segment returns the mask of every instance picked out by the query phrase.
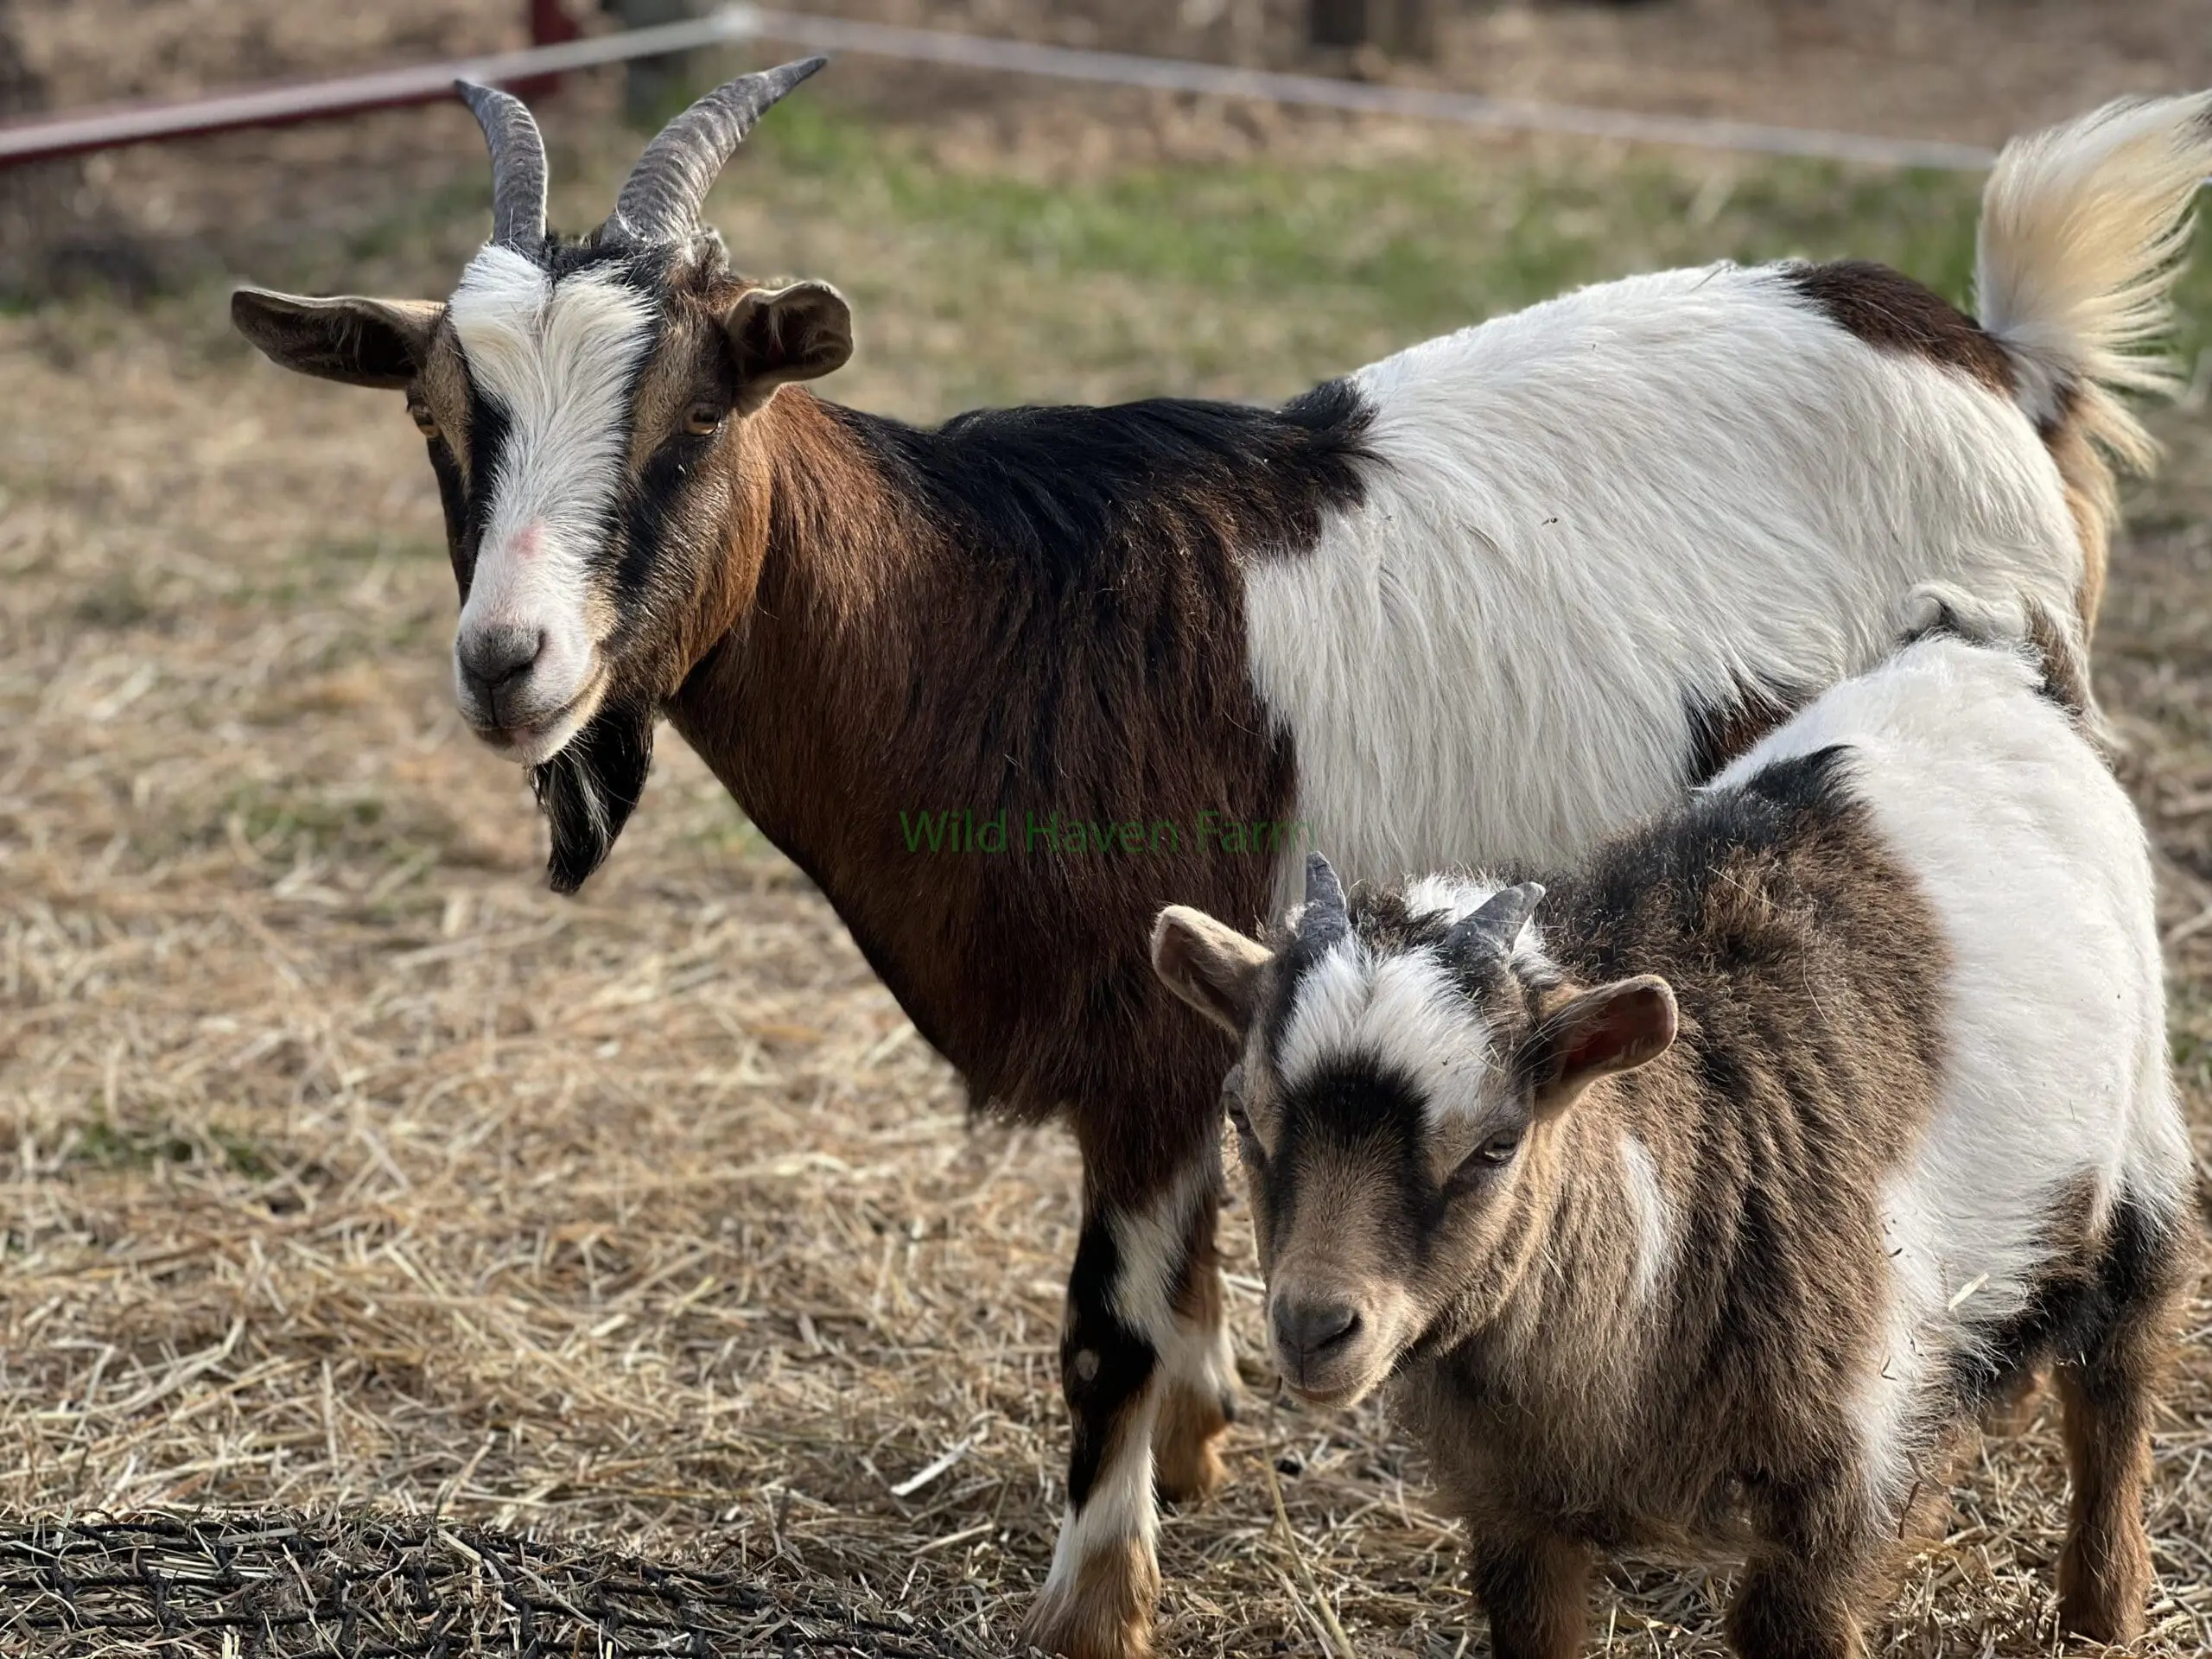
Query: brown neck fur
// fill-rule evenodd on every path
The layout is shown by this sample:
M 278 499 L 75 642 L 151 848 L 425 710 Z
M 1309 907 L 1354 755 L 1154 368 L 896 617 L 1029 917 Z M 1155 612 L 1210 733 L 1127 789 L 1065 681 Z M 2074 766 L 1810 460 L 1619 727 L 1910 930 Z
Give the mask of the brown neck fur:
M 1142 951 L 1151 916 L 1171 900 L 1255 919 L 1265 905 L 1272 859 L 1197 849 L 1189 833 L 1202 810 L 1266 820 L 1287 817 L 1293 782 L 1287 741 L 1273 739 L 1244 668 L 1242 582 L 1227 549 L 1198 548 L 1132 569 L 1123 582 L 1048 584 L 932 518 L 927 504 L 889 485 L 853 416 L 788 389 L 756 416 L 748 454 L 761 458 L 728 549 L 735 588 L 757 568 L 752 601 L 698 661 L 667 712 L 759 828 L 821 886 L 874 968 L 932 1044 L 964 1072 L 976 1096 L 1036 1114 L 1084 1096 L 1114 1101 L 1121 1134 L 1188 1135 L 1172 1114 L 1202 1122 L 1162 1079 L 1210 1091 L 1229 1051 L 1159 987 Z M 1175 850 L 1052 852 L 1024 839 L 1027 818 L 1173 821 L 1183 830 Z M 1007 852 L 909 852 L 899 816 L 961 809 L 1007 817 Z

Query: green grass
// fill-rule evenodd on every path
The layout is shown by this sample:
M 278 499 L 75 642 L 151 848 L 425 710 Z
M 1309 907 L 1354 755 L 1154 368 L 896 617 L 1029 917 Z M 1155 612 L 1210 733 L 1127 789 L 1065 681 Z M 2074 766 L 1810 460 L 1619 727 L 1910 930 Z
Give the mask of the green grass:
M 1897 266 L 1962 304 L 1968 300 L 1980 178 L 1953 173 L 1873 170 L 1784 160 L 1719 173 L 1715 159 L 1630 150 L 1625 159 L 1534 162 L 1513 151 L 1460 153 L 1450 160 L 1313 167 L 1251 162 L 1230 166 L 1149 168 L 1052 186 L 936 164 L 911 140 L 803 99 L 781 107 L 760 139 L 762 154 L 726 192 L 866 222 L 893 248 L 905 235 L 956 246 L 961 262 L 1023 271 L 1041 283 L 1112 276 L 1156 287 L 1210 290 L 1239 304 L 1284 308 L 1326 304 L 1346 320 L 1414 339 L 1535 302 L 1569 288 L 1629 273 L 1726 259 L 1867 257 Z M 2184 280 L 2185 351 L 2201 350 L 2212 312 L 2212 270 L 2197 268 Z
M 108 1170 L 150 1171 L 163 1166 L 198 1163 L 220 1167 L 252 1182 L 267 1181 L 276 1169 L 264 1151 L 249 1137 L 219 1127 L 203 1127 L 197 1135 L 188 1135 L 169 1123 L 118 1123 L 103 1112 L 79 1128 L 67 1160 Z
M 1616 168 L 1414 163 L 1309 168 L 1252 162 L 1223 168 L 1154 168 L 1054 187 L 932 166 L 914 146 L 815 105 L 785 105 L 766 145 L 769 165 L 820 201 L 879 220 L 959 230 L 976 254 L 1047 272 L 1100 273 L 1214 286 L 1271 302 L 1293 302 L 1315 289 L 1361 289 L 1379 314 L 1406 327 L 1432 329 L 1537 301 L 1564 288 L 1634 270 L 1726 257 L 1745 260 L 1852 253 L 1895 263 L 1949 293 L 1963 295 L 1970 266 L 1977 180 L 1942 173 L 1872 174 L 1816 164 L 1781 162 L 1748 175 L 1724 196 L 1707 191 L 1707 179 L 1645 153 Z

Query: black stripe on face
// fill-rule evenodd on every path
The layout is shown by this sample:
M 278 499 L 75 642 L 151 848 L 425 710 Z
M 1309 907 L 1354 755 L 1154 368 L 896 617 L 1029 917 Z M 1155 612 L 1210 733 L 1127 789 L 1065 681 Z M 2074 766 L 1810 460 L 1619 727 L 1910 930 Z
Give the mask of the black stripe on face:
M 1370 1056 L 1339 1058 L 1282 1094 L 1277 1151 L 1269 1158 L 1261 1198 L 1273 1239 L 1286 1240 L 1294 1226 L 1303 1186 L 1318 1178 L 1334 1188 L 1338 1173 L 1357 1171 L 1361 1188 L 1389 1195 L 1389 1220 L 1382 1236 L 1404 1242 L 1412 1258 L 1424 1261 L 1447 1199 L 1435 1182 L 1428 1163 L 1425 1109 L 1420 1089 Z
M 662 444 L 628 482 L 618 509 L 622 533 L 613 570 L 616 593 L 625 615 L 658 587 L 674 585 L 688 592 L 690 582 L 670 582 L 672 563 L 681 567 L 683 508 L 702 467 L 706 464 L 721 435 L 697 435 L 680 432 Z
M 448 442 L 442 436 L 430 439 L 426 446 L 437 483 L 448 544 L 449 558 L 463 602 L 467 598 L 473 573 L 474 552 L 464 555 L 469 505 L 467 487 L 461 467 Z
M 692 547 L 683 534 L 688 516 L 683 510 L 701 469 L 709 464 L 735 417 L 731 414 L 715 432 L 699 435 L 677 429 L 664 438 L 637 470 L 627 475 L 604 540 L 612 558 L 612 578 L 619 611 L 626 626 L 630 619 L 656 607 L 647 602 L 658 592 L 679 599 L 689 597 L 696 586 Z M 692 331 L 671 325 L 671 302 L 664 286 L 660 293 L 659 315 L 653 340 L 637 359 L 624 391 L 627 417 L 625 453 L 636 442 L 636 398 L 649 368 L 665 353 L 713 352 L 712 378 L 700 379 L 695 395 L 712 398 L 727 410 L 734 402 L 736 389 L 717 334 L 710 330 L 702 340 Z M 633 269 L 632 281 L 639 283 L 642 276 Z
M 511 423 L 505 410 L 485 395 L 471 379 L 469 390 L 468 435 L 469 462 L 465 508 L 461 516 L 461 532 L 454 543 L 454 560 L 462 596 L 466 600 L 488 521 L 499 470 L 512 437 Z

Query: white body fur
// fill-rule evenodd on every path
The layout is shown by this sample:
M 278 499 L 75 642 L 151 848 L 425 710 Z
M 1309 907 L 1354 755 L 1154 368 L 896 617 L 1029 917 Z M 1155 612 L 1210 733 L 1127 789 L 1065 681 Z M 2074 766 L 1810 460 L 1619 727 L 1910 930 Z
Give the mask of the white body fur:
M 1886 1351 L 1872 1356 L 1858 1414 L 1885 1507 L 1901 1503 L 1923 1389 L 1942 1376 L 1946 1358 L 2022 1307 L 2041 1262 L 2054 1194 L 2088 1175 L 2101 1210 L 2120 1192 L 2165 1222 L 2187 1201 L 2192 1160 L 2167 1072 L 2161 955 L 2148 847 L 2132 804 L 2065 715 L 2037 691 L 2037 669 L 2012 653 L 1938 636 L 1910 647 L 1877 671 L 1834 688 L 1716 779 L 1720 788 L 1781 759 L 1848 744 L 1850 785 L 1899 862 L 1913 874 L 1949 949 L 1944 1019 L 1948 1054 L 1938 1109 L 1924 1140 L 1887 1186 L 1883 1219 L 1893 1263 Z
M 2085 557 L 2059 469 L 2035 425 L 2071 396 L 2082 429 L 2127 465 L 2148 462 L 2150 441 L 2104 385 L 2159 389 L 2171 382 L 2160 359 L 2133 354 L 2161 334 L 2193 181 L 2212 168 L 2212 95 L 2113 108 L 2009 147 L 1986 187 L 1977 288 L 2019 389 L 2017 400 L 1913 352 L 1872 346 L 1833 321 L 1775 267 L 1677 270 L 1597 286 L 1405 351 L 1352 377 L 1376 415 L 1367 500 L 1338 517 L 1311 556 L 1258 563 L 1248 583 L 1248 649 L 1255 685 L 1297 744 L 1300 818 L 1350 878 L 1389 880 L 1442 865 L 1564 859 L 1674 798 L 1694 741 L 1694 706 L 1726 709 L 1748 687 L 1802 695 L 1868 667 L 1888 646 L 1897 596 L 1916 583 L 1942 580 L 1985 598 L 2025 594 L 2056 618 L 2078 613 Z M 1281 863 L 1277 899 L 1294 899 L 1298 860 Z
M 1351 877 L 1388 879 L 1454 862 L 1560 860 L 1676 797 L 1694 740 L 1693 704 L 1732 705 L 1744 683 L 1815 689 L 1867 666 L 1890 641 L 1897 596 L 1919 581 L 1942 577 L 1977 594 L 2025 589 L 2056 615 L 2074 612 L 2083 561 L 2056 467 L 2021 409 L 1956 371 L 1864 344 L 1793 293 L 1774 270 L 1719 267 L 1649 276 L 1592 288 L 1402 353 L 1355 377 L 1377 412 L 1371 442 L 1385 461 L 1362 507 L 1340 518 L 1313 556 L 1262 565 L 1250 579 L 1248 624 L 1255 684 L 1295 735 L 1300 770 L 1300 817 Z

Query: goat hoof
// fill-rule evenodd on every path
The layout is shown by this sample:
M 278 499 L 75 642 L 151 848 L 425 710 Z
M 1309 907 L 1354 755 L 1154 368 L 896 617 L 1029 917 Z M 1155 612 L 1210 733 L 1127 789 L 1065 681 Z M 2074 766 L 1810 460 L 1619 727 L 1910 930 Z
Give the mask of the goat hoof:
M 1020 1638 L 1025 1644 L 1064 1659 L 1153 1659 L 1152 1624 L 1160 1586 L 1157 1566 L 1147 1546 L 1132 1537 L 1096 1548 L 1065 1580 L 1056 1573 L 1039 1595 L 1021 1625 Z
M 2109 1645 L 2124 1644 L 2141 1634 L 2146 1622 L 2140 1605 L 2115 1605 L 2099 1598 L 2083 1597 L 2061 1599 L 2060 1626 L 2069 1636 Z

